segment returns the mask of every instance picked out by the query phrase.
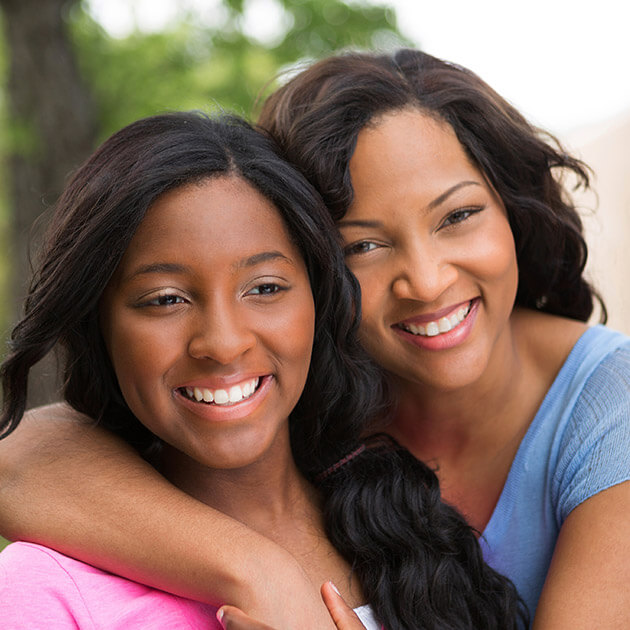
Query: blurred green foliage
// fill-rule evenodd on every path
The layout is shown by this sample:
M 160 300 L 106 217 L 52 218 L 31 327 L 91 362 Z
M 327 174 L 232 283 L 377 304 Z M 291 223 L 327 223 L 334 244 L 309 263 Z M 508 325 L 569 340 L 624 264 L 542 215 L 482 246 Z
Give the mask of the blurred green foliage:
M 124 38 L 112 38 L 90 16 L 85 6 L 80 5 L 70 16 L 80 67 L 90 86 L 98 109 L 102 138 L 139 117 L 174 109 L 227 109 L 248 117 L 253 116 L 255 100 L 274 88 L 273 78 L 281 71 L 300 61 L 318 58 L 347 47 L 370 48 L 388 48 L 406 43 L 398 31 L 393 10 L 383 6 L 346 3 L 336 0 L 276 0 L 284 15 L 285 30 L 271 42 L 261 42 L 244 32 L 244 0 L 223 0 L 224 11 L 216 12 L 217 22 L 209 25 L 191 10 L 182 10 L 178 18 L 163 31 L 156 33 L 135 32 Z

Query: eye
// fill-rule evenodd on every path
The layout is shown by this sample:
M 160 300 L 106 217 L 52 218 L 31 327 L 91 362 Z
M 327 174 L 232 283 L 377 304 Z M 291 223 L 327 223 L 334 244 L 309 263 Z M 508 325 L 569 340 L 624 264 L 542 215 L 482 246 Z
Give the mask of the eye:
M 440 227 L 439 228 L 452 226 L 466 221 L 472 216 L 482 211 L 484 207 L 476 207 L 474 208 L 465 208 L 456 210 L 447 215 Z
M 144 305 L 149 306 L 171 306 L 184 303 L 186 301 L 180 296 L 175 294 L 169 293 L 164 293 L 166 294 L 161 294 L 145 302 Z
M 273 295 L 285 290 L 286 290 L 286 287 L 283 287 L 275 283 L 264 283 L 257 285 L 248 291 L 247 291 L 246 295 Z
M 380 245 L 374 242 L 370 241 L 359 241 L 349 245 L 344 248 L 344 255 L 348 256 L 364 254 L 374 250 L 380 247 Z

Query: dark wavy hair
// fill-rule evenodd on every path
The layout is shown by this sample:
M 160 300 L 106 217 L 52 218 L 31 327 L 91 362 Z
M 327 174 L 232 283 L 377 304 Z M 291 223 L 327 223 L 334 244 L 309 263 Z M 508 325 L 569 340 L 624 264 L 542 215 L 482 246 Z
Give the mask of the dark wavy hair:
M 587 254 L 581 220 L 562 182 L 562 176 L 572 173 L 576 178 L 576 186 L 589 187 L 589 170 L 583 163 L 567 154 L 554 137 L 530 125 L 520 113 L 477 76 L 467 69 L 416 50 L 403 49 L 391 54 L 348 53 L 327 58 L 302 71 L 271 95 L 263 105 L 259 123 L 275 137 L 288 158 L 300 168 L 319 191 L 336 221 L 346 213 L 353 199 L 349 165 L 360 131 L 386 113 L 403 109 L 414 108 L 450 125 L 469 157 L 488 178 L 505 204 L 515 241 L 519 272 L 516 305 L 585 321 L 590 317 L 596 300 L 601 306 L 601 322 L 606 321 L 606 309 L 600 297 L 583 277 Z
M 316 321 L 312 361 L 304 392 L 290 418 L 291 441 L 295 460 L 303 474 L 321 489 L 327 531 L 336 547 L 352 564 L 370 602 L 388 630 L 411 629 L 516 628 L 521 606 L 513 585 L 485 564 L 473 531 L 455 510 L 441 502 L 436 474 L 390 440 L 371 438 L 365 449 L 343 467 L 333 463 L 356 448 L 371 419 L 383 412 L 383 378 L 358 344 L 356 333 L 360 304 L 357 283 L 346 269 L 330 215 L 316 192 L 296 169 L 279 156 L 272 141 L 240 120 L 228 117 L 213 119 L 198 113 L 173 113 L 137 121 L 114 135 L 77 171 L 58 202 L 25 306 L 25 315 L 13 330 L 10 354 L 0 369 L 5 397 L 0 429 L 7 435 L 19 424 L 25 407 L 27 377 L 31 366 L 57 345 L 64 349 L 65 398 L 70 404 L 144 451 L 157 440 L 132 414 L 122 396 L 99 329 L 99 299 L 151 204 L 168 190 L 212 177 L 233 176 L 248 182 L 277 208 L 306 263 L 315 303 Z

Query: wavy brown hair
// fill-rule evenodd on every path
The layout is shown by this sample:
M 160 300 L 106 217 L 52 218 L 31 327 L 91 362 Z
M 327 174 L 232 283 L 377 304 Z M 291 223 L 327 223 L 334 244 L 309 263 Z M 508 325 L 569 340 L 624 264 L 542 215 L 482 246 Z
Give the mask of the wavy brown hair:
M 568 154 L 554 137 L 534 127 L 511 105 L 471 71 L 417 50 L 404 49 L 391 54 L 348 53 L 327 58 L 304 70 L 271 95 L 263 105 L 259 123 L 273 135 L 289 159 L 298 166 L 321 193 L 335 220 L 341 219 L 354 199 L 349 165 L 360 131 L 386 113 L 413 107 L 450 125 L 469 157 L 488 178 L 505 204 L 515 241 L 519 270 L 517 305 L 584 321 L 590 317 L 596 301 L 601 305 L 601 322 L 606 321 L 606 310 L 602 300 L 583 276 L 587 255 L 581 220 L 563 182 L 568 174 L 574 174 L 578 186 L 589 187 L 589 171 L 585 164 Z

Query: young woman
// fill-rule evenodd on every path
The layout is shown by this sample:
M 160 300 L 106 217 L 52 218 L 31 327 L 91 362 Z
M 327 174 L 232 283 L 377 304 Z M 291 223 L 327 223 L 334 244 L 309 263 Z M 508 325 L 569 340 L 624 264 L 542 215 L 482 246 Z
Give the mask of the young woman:
M 366 349 L 386 369 L 395 401 L 387 430 L 437 472 L 445 499 L 459 508 L 478 531 L 487 561 L 512 578 L 533 614 L 535 628 L 626 627 L 630 618 L 630 594 L 626 588 L 630 569 L 630 460 L 630 343 L 626 337 L 586 323 L 592 312 L 595 295 L 582 276 L 586 255 L 579 217 L 561 180 L 570 173 L 587 185 L 586 168 L 538 131 L 473 73 L 420 52 L 407 50 L 391 55 L 350 54 L 324 60 L 294 77 L 266 102 L 260 121 L 277 139 L 287 155 L 321 191 L 344 240 L 347 263 L 362 285 L 361 338 Z M 11 533 L 68 546 L 54 526 L 19 509 L 20 490 L 44 510 L 52 498 L 40 489 L 41 480 L 62 468 L 58 460 L 28 471 L 35 449 L 27 444 L 42 423 L 34 422 L 2 456 L 9 487 L 1 504 L 9 513 L 2 524 Z M 160 572 L 162 559 L 146 560 L 146 553 L 130 545 L 105 553 L 87 532 L 78 553 L 101 562 L 133 566 L 140 574 Z M 209 548 L 221 545 L 216 538 L 200 551 L 178 553 L 177 570 L 161 571 L 180 593 L 194 589 L 182 585 L 181 567 L 190 566 L 208 576 L 220 569 L 209 564 Z M 172 516 L 185 508 L 191 519 L 215 520 L 188 509 L 176 495 L 148 478 L 137 485 L 169 496 L 174 507 L 154 529 L 163 532 Z M 134 528 L 128 523 L 100 531 L 110 545 Z M 236 600 L 247 612 L 266 620 L 271 616 L 262 603 Z M 92 501 L 91 510 L 131 504 L 117 495 Z M 85 469 L 88 457 L 65 445 L 75 468 Z M 172 533 L 172 549 L 197 535 L 187 531 Z M 73 445 L 91 442 L 75 428 L 66 430 Z M 73 509 L 71 516 L 88 524 L 87 510 Z M 55 487 L 54 498 L 68 508 L 63 488 Z M 45 449 L 59 451 L 59 439 L 45 439 Z M 250 584 L 265 584 L 265 578 L 252 571 Z M 131 505 L 137 518 L 146 511 Z
M 355 338 L 357 304 L 340 249 L 331 238 L 330 219 L 316 193 L 297 172 L 273 153 L 271 142 L 237 120 L 218 121 L 194 113 L 157 116 L 134 123 L 113 136 L 80 168 L 60 199 L 21 320 L 13 332 L 12 351 L 2 366 L 5 407 L 1 428 L 10 432 L 22 419 L 29 367 L 59 342 L 64 350 L 65 400 L 138 448 L 170 482 L 197 500 L 245 524 L 295 557 L 314 589 L 332 577 L 346 600 L 358 606 L 371 601 L 378 623 L 370 609 L 358 610 L 368 628 L 408 628 L 419 620 L 427 628 L 516 628 L 520 607 L 514 586 L 484 564 L 474 533 L 461 516 L 440 501 L 435 474 L 388 438 L 359 439 L 380 401 L 379 372 L 366 360 Z M 0 554 L 1 627 L 35 627 L 44 620 L 55 628 L 213 627 L 216 609 L 131 582 L 37 545 L 16 542 Z

